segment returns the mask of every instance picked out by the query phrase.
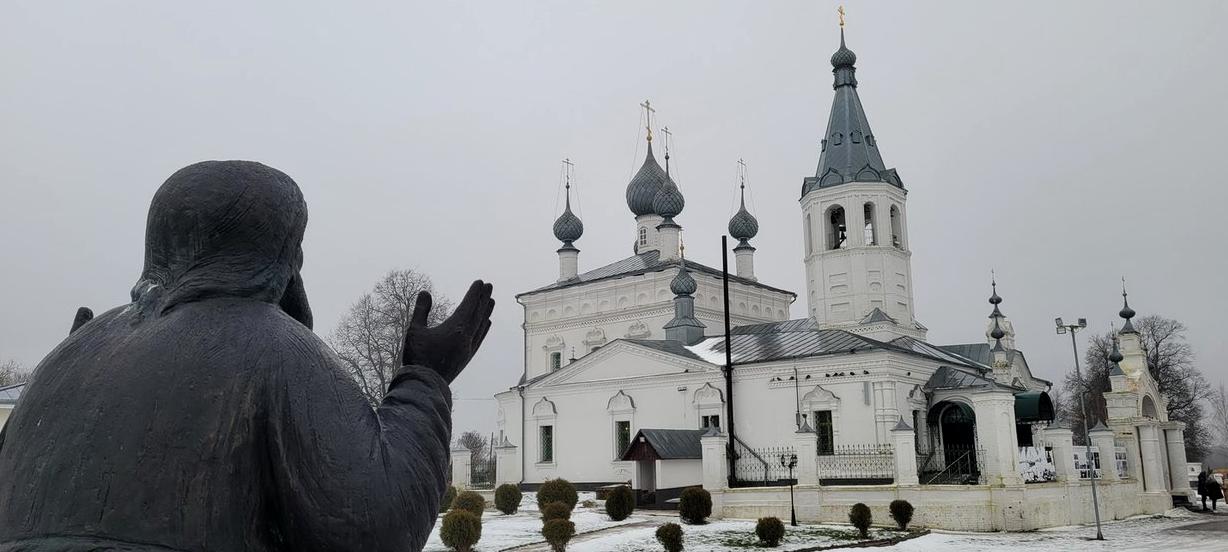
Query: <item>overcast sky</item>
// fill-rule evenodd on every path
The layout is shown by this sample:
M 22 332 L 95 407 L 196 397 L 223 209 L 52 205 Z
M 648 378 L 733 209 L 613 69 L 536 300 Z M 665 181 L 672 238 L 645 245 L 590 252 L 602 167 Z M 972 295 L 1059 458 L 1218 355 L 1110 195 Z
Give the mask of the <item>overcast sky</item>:
M 389 2 L 374 6 L 345 2 L 148 2 L 10 2 L 0 22 L 0 355 L 33 366 L 65 336 L 77 305 L 101 311 L 124 302 L 141 266 L 145 214 L 154 190 L 177 168 L 204 159 L 253 159 L 283 169 L 302 186 L 310 208 L 304 275 L 320 335 L 328 334 L 348 305 L 391 267 L 425 270 L 455 300 L 477 276 L 494 282 L 499 305 L 485 346 L 455 387 L 457 402 L 456 429 L 494 429 L 492 394 L 515 384 L 522 371 L 522 312 L 512 296 L 557 278 L 556 247 L 550 228 L 559 208 L 559 160 L 574 159 L 585 235 L 578 243 L 582 271 L 628 256 L 635 228 L 623 192 L 643 153 L 638 104 L 649 97 L 675 136 L 674 167 L 688 204 L 681 216 L 690 258 L 719 267 L 719 238 L 733 209 L 737 158 L 748 162 L 754 211 L 761 223 L 755 269 L 763 282 L 804 293 L 799 195 L 802 178 L 814 173 L 832 94 L 829 57 L 839 44 L 834 2 Z M 1220 161 L 1228 150 L 1226 2 L 864 2 L 849 1 L 847 38 L 858 57 L 859 91 L 887 165 L 898 169 L 907 188 L 916 310 L 935 344 L 984 340 L 990 268 L 996 269 L 1003 306 L 1037 375 L 1056 380 L 1072 366 L 1069 339 L 1054 334 L 1053 317 L 1088 317 L 1091 331 L 1107 331 L 1120 307 L 1120 277 L 1128 277 L 1133 308 L 1183 320 L 1203 371 L 1216 382 L 1225 379 L 1228 248 L 1224 243 L 1228 187 Z M 793 317 L 805 316 L 804 300 L 793 305 Z

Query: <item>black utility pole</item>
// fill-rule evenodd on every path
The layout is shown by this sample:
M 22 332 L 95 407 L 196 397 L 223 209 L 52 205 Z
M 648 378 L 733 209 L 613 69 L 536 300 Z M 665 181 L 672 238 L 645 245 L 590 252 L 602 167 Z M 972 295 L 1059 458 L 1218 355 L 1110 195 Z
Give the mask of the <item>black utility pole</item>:
M 1076 332 L 1085 328 L 1087 323 L 1085 318 L 1078 318 L 1077 324 L 1064 324 L 1062 318 L 1058 317 L 1055 321 L 1057 334 L 1069 333 L 1072 341 L 1072 349 L 1074 354 L 1076 378 L 1080 386 L 1079 399 L 1082 417 L 1086 459 L 1090 477 L 1096 528 L 1096 540 L 1104 541 L 1098 503 L 1096 464 L 1093 459 L 1089 429 L 1090 425 L 1086 403 L 1086 398 L 1088 387 L 1081 374 L 1076 337 Z M 1109 458 L 1114 458 L 1111 450 Z M 1103 459 L 1104 452 L 1100 451 L 1101 455 Z M 1111 466 L 1116 470 L 1115 464 Z
M 731 488 L 736 483 L 735 462 L 735 442 L 732 374 L 733 367 L 731 354 L 730 335 L 731 331 L 727 236 L 722 235 L 722 274 L 724 307 L 725 363 L 724 371 L 726 394 L 725 398 L 729 441 L 727 445 L 728 478 Z

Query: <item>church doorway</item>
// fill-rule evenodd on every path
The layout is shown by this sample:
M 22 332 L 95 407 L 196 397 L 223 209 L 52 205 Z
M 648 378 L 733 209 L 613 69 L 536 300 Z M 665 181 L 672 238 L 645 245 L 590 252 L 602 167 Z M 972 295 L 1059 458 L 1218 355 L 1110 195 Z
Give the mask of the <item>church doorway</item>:
M 965 403 L 953 401 L 940 401 L 931 408 L 927 416 L 927 422 L 932 436 L 936 436 L 936 442 L 929 454 L 922 458 L 919 467 L 921 484 L 976 484 L 979 480 L 980 453 L 977 446 L 976 435 L 976 420 L 974 410 Z

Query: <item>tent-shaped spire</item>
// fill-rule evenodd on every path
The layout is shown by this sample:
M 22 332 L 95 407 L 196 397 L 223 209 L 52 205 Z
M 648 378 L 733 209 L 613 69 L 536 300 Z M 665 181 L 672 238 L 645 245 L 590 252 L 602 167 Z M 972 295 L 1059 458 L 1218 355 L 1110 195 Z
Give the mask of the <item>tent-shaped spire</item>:
M 842 27 L 840 47 L 831 58 L 833 68 L 835 93 L 826 132 L 822 141 L 821 153 L 815 176 L 804 179 L 802 196 L 815 189 L 829 187 L 851 182 L 883 182 L 904 188 L 895 169 L 886 169 L 857 92 L 857 81 L 855 77 L 856 56 L 845 44 Z

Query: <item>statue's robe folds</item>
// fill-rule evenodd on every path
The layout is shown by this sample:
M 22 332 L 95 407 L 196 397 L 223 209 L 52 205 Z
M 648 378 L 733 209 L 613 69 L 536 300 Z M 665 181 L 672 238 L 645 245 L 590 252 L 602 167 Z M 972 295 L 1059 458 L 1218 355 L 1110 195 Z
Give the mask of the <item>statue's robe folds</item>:
M 431 369 L 403 367 L 381 406 L 373 410 L 343 369 L 342 360 L 302 322 L 305 306 L 286 308 L 287 297 L 303 299 L 297 265 L 305 217 L 269 230 L 294 204 L 297 187 L 286 177 L 292 190 L 209 185 L 221 197 L 191 198 L 192 183 L 167 193 L 189 195 L 159 218 L 199 217 L 212 222 L 175 232 L 193 234 L 190 247 L 162 235 L 166 221 L 155 221 L 159 196 L 151 209 L 145 273 L 131 304 L 104 313 L 72 334 L 43 361 L 0 437 L 0 552 L 129 550 L 138 551 L 420 551 L 436 518 L 448 463 L 451 405 L 448 384 Z M 228 176 L 232 179 L 261 177 L 259 166 Z M 186 250 L 175 259 L 164 259 L 166 246 Z M 248 243 L 263 236 L 273 243 Z

